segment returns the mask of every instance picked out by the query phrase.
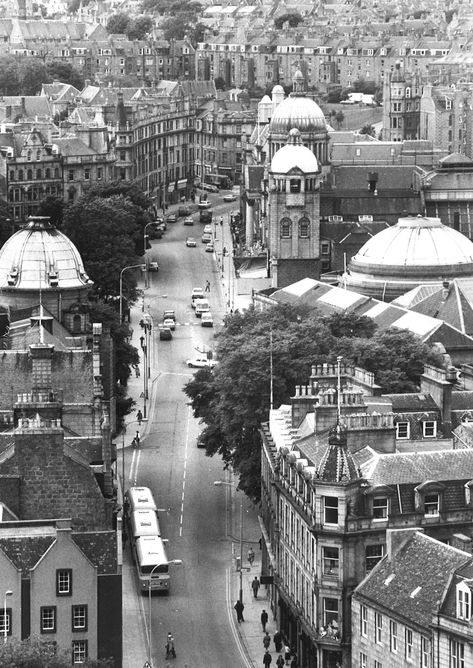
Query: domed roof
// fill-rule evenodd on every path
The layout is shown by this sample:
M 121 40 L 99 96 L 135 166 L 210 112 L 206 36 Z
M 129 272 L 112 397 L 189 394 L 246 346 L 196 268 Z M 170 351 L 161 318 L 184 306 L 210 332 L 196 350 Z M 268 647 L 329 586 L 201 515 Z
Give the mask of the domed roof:
M 353 457 L 347 448 L 347 429 L 338 422 L 335 426 L 330 429 L 328 442 L 328 446 L 317 468 L 316 474 L 316 478 L 323 481 L 328 482 L 347 483 L 360 477 Z
M 93 285 L 84 270 L 83 263 L 78 251 L 72 242 L 67 237 L 52 226 L 48 218 L 35 217 L 29 219 L 28 224 L 9 238 L 0 250 L 0 289 L 38 290 L 59 289 L 73 289 Z
M 283 93 L 284 95 L 284 90 L 282 86 L 278 84 L 276 84 L 272 89 L 272 94 L 277 93 Z
M 316 158 L 313 152 L 302 144 L 300 131 L 294 127 L 289 133 L 289 138 L 288 143 L 276 152 L 271 162 L 271 173 L 286 174 L 294 168 L 298 168 L 304 173 L 315 173 L 319 171 L 319 166 Z
M 259 104 L 272 104 L 272 100 L 271 99 L 268 95 L 264 95 L 262 99 L 260 100 Z
M 327 130 L 324 114 L 318 105 L 314 100 L 299 93 L 295 94 L 291 93 L 288 97 L 279 104 L 276 109 L 270 122 L 269 129 L 271 133 L 286 134 L 293 128 L 298 128 L 302 133 L 313 132 L 326 132 Z
M 378 233 L 367 242 L 351 260 L 347 271 L 343 278 L 345 285 L 364 294 L 389 299 L 396 297 L 421 284 L 462 276 L 473 276 L 473 243 L 461 233 L 442 224 L 439 218 L 419 217 L 400 218 L 397 224 Z

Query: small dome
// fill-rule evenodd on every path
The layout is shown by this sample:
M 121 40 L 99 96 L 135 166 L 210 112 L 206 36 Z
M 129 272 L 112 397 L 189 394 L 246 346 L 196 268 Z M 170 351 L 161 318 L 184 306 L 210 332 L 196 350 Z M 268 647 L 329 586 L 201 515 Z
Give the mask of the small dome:
M 383 299 L 390 300 L 421 284 L 435 282 L 444 279 L 451 279 L 462 276 L 473 276 L 473 243 L 461 233 L 442 224 L 439 218 L 419 217 L 400 218 L 397 224 L 378 233 L 368 241 L 350 261 L 348 269 L 343 278 L 343 282 L 347 287 L 367 295 Z
M 0 250 L 0 289 L 17 290 L 25 290 L 72 289 L 83 288 L 92 284 L 85 272 L 82 261 L 78 251 L 72 242 L 67 237 L 52 226 L 48 218 L 36 217 L 30 218 L 27 225 L 9 238 Z
M 319 164 L 313 152 L 301 143 L 301 135 L 299 129 L 293 128 L 289 134 L 289 139 L 288 143 L 276 152 L 271 162 L 271 167 L 270 172 L 278 174 L 286 174 L 292 169 L 297 168 L 306 174 L 319 172 Z
M 272 88 L 272 94 L 280 94 L 280 93 L 284 94 L 284 90 L 282 86 L 278 84 Z
M 262 99 L 260 100 L 259 104 L 272 104 L 271 98 L 267 95 L 264 95 Z
M 351 454 L 347 449 L 347 433 L 346 428 L 338 423 L 330 429 L 329 436 L 329 443 L 317 469 L 316 477 L 320 480 L 327 482 L 346 483 L 359 478 L 359 474 L 353 458 Z
M 300 69 L 299 69 L 295 71 L 293 78 L 295 80 L 303 80 L 304 78 L 304 77 Z
M 299 93 L 295 94 L 292 93 L 284 100 L 277 107 L 270 122 L 269 129 L 271 133 L 282 134 L 286 134 L 293 128 L 297 128 L 303 133 L 313 132 L 318 133 L 326 133 L 327 129 L 324 114 L 318 105 L 314 100 Z

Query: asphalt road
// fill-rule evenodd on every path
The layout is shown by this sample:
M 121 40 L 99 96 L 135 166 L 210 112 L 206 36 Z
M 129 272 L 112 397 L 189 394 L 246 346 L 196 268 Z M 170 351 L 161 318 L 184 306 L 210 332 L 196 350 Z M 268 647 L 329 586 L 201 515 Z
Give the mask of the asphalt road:
M 206 253 L 200 238 L 203 227 L 198 222 L 192 227 L 184 227 L 182 218 L 169 226 L 163 238 L 152 242 L 153 248 L 149 253 L 158 258 L 160 271 L 151 275 L 150 285 L 144 296 L 144 310 L 151 313 L 153 320 L 153 362 L 159 373 L 152 380 L 154 386 L 150 396 L 155 398 L 148 407 L 149 422 L 147 433 L 138 452 L 127 454 L 127 469 L 132 465 L 131 458 L 134 453 L 132 474 L 134 483 L 151 487 L 159 508 L 162 534 L 169 540 L 167 547 L 168 559 L 182 559 L 182 565 L 171 566 L 171 592 L 169 596 L 153 596 L 151 600 L 151 632 L 153 668 L 166 666 L 164 647 L 168 630 L 175 636 L 177 657 L 169 662 L 175 668 L 219 668 L 245 665 L 234 632 L 232 597 L 229 590 L 228 571 L 231 561 L 226 531 L 225 492 L 212 484 L 225 476 L 220 458 L 206 458 L 205 451 L 195 448 L 200 426 L 193 416 L 182 388 L 194 372 L 186 366 L 185 360 L 198 355 L 198 349 L 213 345 L 214 328 L 202 328 L 189 303 L 192 287 L 204 287 L 207 279 L 211 284 L 209 299 L 216 329 L 224 316 L 228 295 L 222 294 L 221 275 L 214 254 Z M 158 341 L 157 328 L 164 309 L 175 309 L 177 325 L 171 341 Z M 148 625 L 148 597 L 143 597 L 141 606 L 144 623 Z M 185 239 L 188 234 L 197 238 L 197 248 L 186 248 Z M 233 208 L 229 205 L 217 207 L 217 217 Z M 227 219 L 225 234 L 229 235 Z

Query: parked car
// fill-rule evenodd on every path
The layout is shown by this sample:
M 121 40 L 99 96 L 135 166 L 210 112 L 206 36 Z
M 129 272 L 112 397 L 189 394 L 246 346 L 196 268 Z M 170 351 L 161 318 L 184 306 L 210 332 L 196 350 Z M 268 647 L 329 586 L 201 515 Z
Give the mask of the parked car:
M 206 246 L 205 248 L 205 252 L 209 253 L 213 253 L 215 249 L 214 250 L 214 246 L 213 242 L 209 242 Z
M 176 321 L 175 311 L 171 309 L 165 309 L 163 313 L 163 320 L 169 318 L 175 321 Z
M 160 341 L 161 340 L 171 340 L 172 338 L 172 332 L 170 328 L 166 327 L 160 327 L 159 334 Z
M 157 261 L 155 260 L 153 260 L 148 263 L 148 271 L 158 272 L 159 270 L 159 265 Z
M 203 312 L 201 316 L 201 326 L 204 327 L 213 327 L 213 318 L 209 310 L 208 312 Z
M 196 300 L 205 298 L 204 297 L 204 292 L 203 288 L 199 287 L 195 287 L 192 291 L 191 296 L 191 304 L 192 308 L 195 308 L 195 304 Z
M 166 219 L 167 223 L 176 223 L 177 221 L 177 216 L 174 214 L 169 214 Z
M 223 201 L 226 202 L 231 202 L 236 201 L 237 197 L 235 193 L 231 192 L 232 193 L 228 193 L 223 196 Z
M 210 310 L 210 305 L 207 299 L 203 298 L 201 298 L 196 300 L 195 305 L 195 314 L 197 317 L 201 317 L 201 315 L 205 312 L 211 311 Z
M 202 183 L 200 187 L 203 190 L 214 193 L 218 193 L 219 191 L 218 187 L 215 185 L 206 183 Z
M 196 441 L 196 447 L 201 449 L 206 447 L 203 440 L 202 433 L 200 433 Z
M 175 321 L 174 319 L 170 318 L 165 318 L 163 321 L 162 326 L 163 324 L 163 328 L 169 328 L 170 330 L 174 331 L 176 326 Z
M 198 203 L 198 208 L 201 210 L 210 209 L 212 205 L 210 201 L 206 200 L 203 200 Z
M 186 240 L 186 246 L 189 247 L 196 247 L 197 245 L 196 239 L 193 237 L 187 237 Z
M 186 360 L 187 366 L 193 368 L 207 368 L 205 367 L 213 368 L 219 363 L 215 360 L 206 358 L 202 356 L 192 359 Z
M 187 226 L 192 226 L 194 225 L 194 221 L 192 217 L 193 216 L 189 216 L 184 219 L 184 225 Z
M 183 205 L 178 207 L 178 216 L 181 217 L 189 216 L 190 214 L 190 208 L 187 206 Z
M 206 224 L 203 230 L 203 234 L 211 234 L 212 232 L 212 226 L 210 224 Z
M 212 234 L 206 233 L 204 233 L 201 238 L 202 243 L 206 244 L 212 241 Z

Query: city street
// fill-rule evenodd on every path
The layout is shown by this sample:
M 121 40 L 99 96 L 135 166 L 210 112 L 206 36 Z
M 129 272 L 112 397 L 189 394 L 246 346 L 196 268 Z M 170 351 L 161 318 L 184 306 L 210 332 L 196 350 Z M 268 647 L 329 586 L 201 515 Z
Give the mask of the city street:
M 151 654 L 153 668 L 165 666 L 164 647 L 168 631 L 174 633 L 177 657 L 171 664 L 177 668 L 192 667 L 221 668 L 223 664 L 230 666 L 246 665 L 234 627 L 234 592 L 230 591 L 231 546 L 226 535 L 234 530 L 228 526 L 227 502 L 229 489 L 214 487 L 213 481 L 226 479 L 219 457 L 209 459 L 196 445 L 199 428 L 182 388 L 194 371 L 186 366 L 185 360 L 212 346 L 214 333 L 224 317 L 227 295 L 223 294 L 220 271 L 213 253 L 207 253 L 200 239 L 203 228 L 197 221 L 193 227 L 184 227 L 182 218 L 170 225 L 162 239 L 153 241 L 149 254 L 158 258 L 160 271 L 151 274 L 141 307 L 153 320 L 149 399 L 147 403 L 148 423 L 143 430 L 140 450 L 126 449 L 125 465 L 127 485 L 149 485 L 157 501 L 162 535 L 169 540 L 167 547 L 168 558 L 182 560 L 182 565 L 171 566 L 171 593 L 167 596 L 153 596 L 151 600 Z M 144 646 L 138 657 L 133 650 L 133 663 L 128 662 L 126 642 L 124 649 L 124 667 L 141 668 L 148 655 L 149 597 L 125 591 L 124 601 L 134 601 L 130 614 L 139 611 L 140 623 L 144 628 L 141 635 Z M 209 297 L 215 328 L 203 328 L 191 307 L 190 295 L 193 287 L 204 287 L 208 279 L 210 283 Z M 165 308 L 176 311 L 176 328 L 170 341 L 159 341 L 158 326 Z M 138 346 L 141 329 L 139 325 L 140 310 L 132 311 L 133 343 Z M 217 208 L 217 250 L 223 231 L 218 224 L 220 214 L 231 209 L 231 204 Z M 125 444 L 130 441 L 136 427 L 131 414 Z M 186 248 L 185 239 L 190 234 L 197 239 L 197 248 Z M 128 546 L 126 547 L 124 569 L 133 570 Z M 124 625 L 128 624 L 126 602 L 124 608 Z M 137 400 L 137 408 L 143 409 L 143 397 Z M 257 538 L 253 528 L 252 540 Z M 226 235 L 230 236 L 226 222 Z

